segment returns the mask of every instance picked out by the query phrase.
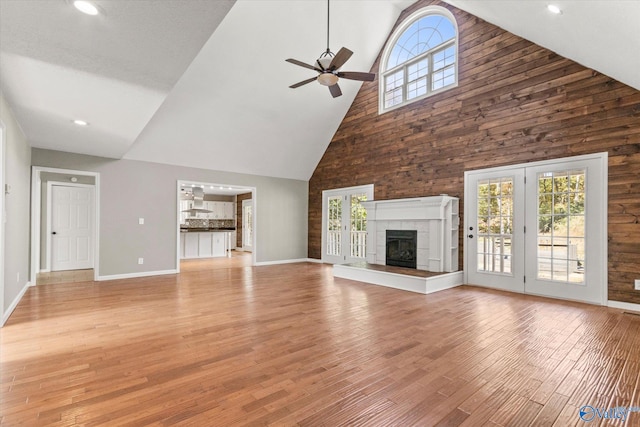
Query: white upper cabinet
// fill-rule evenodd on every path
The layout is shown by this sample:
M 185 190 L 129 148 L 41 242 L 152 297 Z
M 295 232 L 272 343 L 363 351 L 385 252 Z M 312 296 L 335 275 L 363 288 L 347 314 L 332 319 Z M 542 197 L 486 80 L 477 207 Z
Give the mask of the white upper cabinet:
M 224 219 L 233 219 L 234 217 L 234 203 L 230 202 L 224 202 Z

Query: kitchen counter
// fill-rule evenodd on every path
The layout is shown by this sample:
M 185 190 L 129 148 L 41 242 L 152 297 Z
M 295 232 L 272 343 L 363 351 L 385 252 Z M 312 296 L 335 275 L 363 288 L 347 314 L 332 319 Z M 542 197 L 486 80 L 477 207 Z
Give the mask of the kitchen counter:
M 236 231 L 236 228 L 181 228 L 180 231 L 181 233 L 202 232 L 229 232 Z

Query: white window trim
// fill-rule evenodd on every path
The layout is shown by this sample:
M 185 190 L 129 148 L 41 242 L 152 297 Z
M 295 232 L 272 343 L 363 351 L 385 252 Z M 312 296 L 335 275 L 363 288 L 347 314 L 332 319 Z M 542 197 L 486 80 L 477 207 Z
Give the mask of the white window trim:
M 439 6 L 432 5 L 419 9 L 410 15 L 395 29 L 384 48 L 380 61 L 378 73 L 379 87 L 378 91 L 379 107 L 378 113 L 382 114 L 396 109 L 447 90 L 453 89 L 458 86 L 459 52 L 459 32 L 457 22 L 453 14 L 446 8 Z M 426 94 L 402 102 L 387 108 L 384 107 L 385 80 L 385 74 L 391 74 L 411 63 L 431 54 L 431 53 L 444 47 L 446 43 L 421 54 L 410 60 L 389 70 L 385 70 L 386 63 L 393 48 L 400 37 L 414 22 L 426 16 L 435 14 L 445 16 L 451 21 L 454 26 L 456 36 L 453 43 L 456 54 L 456 60 L 454 66 L 455 83 L 445 87 L 432 91 L 428 90 Z M 405 75 L 405 82 L 403 86 L 403 91 L 406 90 L 407 81 Z M 429 72 L 434 72 L 431 68 Z

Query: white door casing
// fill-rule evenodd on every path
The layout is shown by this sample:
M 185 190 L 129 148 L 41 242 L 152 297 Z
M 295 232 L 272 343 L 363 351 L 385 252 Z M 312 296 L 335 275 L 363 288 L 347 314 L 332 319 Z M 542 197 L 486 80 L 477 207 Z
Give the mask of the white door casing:
M 92 185 L 62 185 L 49 183 L 47 187 L 49 193 L 48 204 L 49 220 L 47 244 L 49 248 L 50 270 L 55 271 L 93 268 L 94 256 L 93 252 L 94 228 L 93 220 L 94 216 L 94 191 Z
M 469 172 L 465 172 L 465 279 L 467 283 L 513 291 L 598 304 L 606 304 L 607 276 L 607 153 L 594 154 Z

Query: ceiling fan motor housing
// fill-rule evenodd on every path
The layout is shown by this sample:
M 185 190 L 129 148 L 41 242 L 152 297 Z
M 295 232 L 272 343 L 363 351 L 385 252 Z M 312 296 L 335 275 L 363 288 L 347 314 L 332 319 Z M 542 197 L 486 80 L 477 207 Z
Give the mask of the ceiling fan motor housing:
M 335 85 L 338 81 L 338 76 L 332 73 L 332 72 L 327 71 L 322 73 L 318 76 L 317 81 L 322 85 L 327 86 L 331 86 Z

